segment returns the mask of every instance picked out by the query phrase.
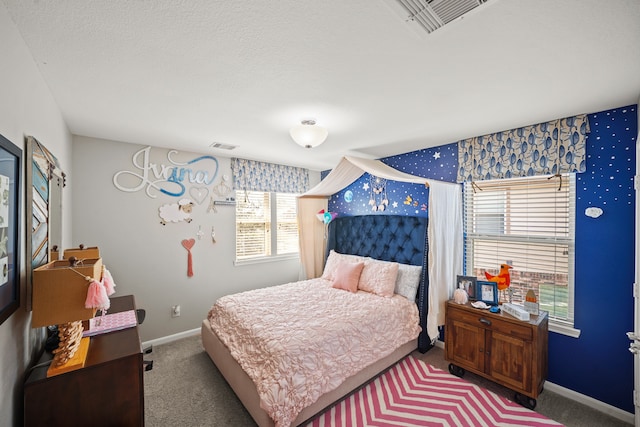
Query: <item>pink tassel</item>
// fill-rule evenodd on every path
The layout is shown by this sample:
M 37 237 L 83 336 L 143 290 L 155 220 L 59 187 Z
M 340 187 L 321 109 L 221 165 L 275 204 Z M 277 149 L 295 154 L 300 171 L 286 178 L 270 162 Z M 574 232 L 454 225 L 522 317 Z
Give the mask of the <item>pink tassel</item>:
M 193 268 L 192 255 L 191 251 L 188 251 L 188 262 L 187 275 L 188 277 L 192 277 L 194 273 L 193 272 Z
M 103 275 L 102 282 L 104 287 L 106 291 L 106 296 L 110 296 L 115 293 L 115 286 L 116 286 L 110 273 L 105 267 L 103 270 Z
M 88 288 L 85 306 L 88 310 L 92 308 L 106 310 L 110 307 L 110 301 L 108 297 L 104 286 L 99 282 L 89 277 L 90 283 Z

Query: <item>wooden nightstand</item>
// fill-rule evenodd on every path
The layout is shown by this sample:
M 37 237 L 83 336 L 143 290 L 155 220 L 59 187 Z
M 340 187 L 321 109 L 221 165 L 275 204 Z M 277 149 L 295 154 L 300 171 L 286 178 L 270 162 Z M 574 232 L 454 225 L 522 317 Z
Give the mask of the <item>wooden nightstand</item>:
M 143 354 L 137 326 L 127 329 L 98 335 L 91 337 L 85 367 L 80 369 L 46 378 L 47 366 L 35 368 L 29 374 L 24 385 L 24 426 L 144 426 Z M 112 298 L 109 313 L 136 309 L 134 297 L 130 295 Z M 46 362 L 52 356 L 46 352 L 38 363 Z
M 468 304 L 458 304 L 450 300 L 446 305 L 445 334 L 445 359 L 450 362 L 449 369 L 452 374 L 463 377 L 465 369 L 516 391 L 515 400 L 524 406 L 533 409 L 536 404 L 536 399 L 542 390 L 547 376 L 548 364 L 548 313 L 542 310 L 538 316 L 531 315 L 530 321 L 522 321 L 503 313 L 492 313 L 486 310 L 477 309 Z

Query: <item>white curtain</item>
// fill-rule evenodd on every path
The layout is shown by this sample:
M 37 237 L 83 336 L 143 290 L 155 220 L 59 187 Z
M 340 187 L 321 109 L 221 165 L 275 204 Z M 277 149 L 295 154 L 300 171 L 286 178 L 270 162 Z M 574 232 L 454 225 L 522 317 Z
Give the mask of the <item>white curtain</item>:
M 428 228 L 429 250 L 429 308 L 427 316 L 427 331 L 430 338 L 434 341 L 438 336 L 438 327 L 445 324 L 444 309 L 446 301 L 453 296 L 457 275 L 461 275 L 463 271 L 463 233 L 462 210 L 462 189 L 460 185 L 450 185 L 437 181 L 429 180 L 429 221 Z
M 321 276 L 324 268 L 325 228 L 326 226 L 320 221 L 316 217 L 317 212 L 324 209 L 326 212 L 328 204 L 328 196 L 303 199 L 298 198 L 298 205 L 299 243 L 301 266 L 300 279 L 304 280 L 319 277 Z
M 331 196 L 351 184 L 366 172 L 377 177 L 403 182 L 423 184 L 429 187 L 429 224 L 428 228 L 429 248 L 429 309 L 427 321 L 427 331 L 432 341 L 438 338 L 438 326 L 444 325 L 444 306 L 446 301 L 452 297 L 457 275 L 462 274 L 463 256 L 462 201 L 462 190 L 460 184 L 444 182 L 411 175 L 397 170 L 379 161 L 352 157 L 344 157 L 339 163 L 319 184 L 300 196 L 298 203 L 298 220 L 303 234 L 308 232 L 301 228 L 314 226 L 305 224 L 309 221 L 300 217 L 303 211 L 306 217 L 315 217 L 315 213 L 326 206 L 316 208 L 319 196 Z M 306 272 L 314 272 L 315 276 L 306 275 L 308 277 L 319 277 L 323 270 L 316 270 L 317 262 L 306 261 L 314 256 L 301 258 Z M 319 252 L 320 257 L 324 257 L 324 240 L 321 247 L 316 246 L 313 252 Z

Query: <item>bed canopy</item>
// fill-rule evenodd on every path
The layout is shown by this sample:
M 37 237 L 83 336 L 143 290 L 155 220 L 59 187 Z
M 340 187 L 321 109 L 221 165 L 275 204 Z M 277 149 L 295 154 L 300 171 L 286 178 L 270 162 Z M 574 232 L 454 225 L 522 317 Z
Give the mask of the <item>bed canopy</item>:
M 438 338 L 438 326 L 444 324 L 444 304 L 451 297 L 456 281 L 456 275 L 462 274 L 463 248 L 462 209 L 462 187 L 458 184 L 423 178 L 399 171 L 377 160 L 345 156 L 333 170 L 317 185 L 298 198 L 298 220 L 300 227 L 300 257 L 306 278 L 320 277 L 324 263 L 324 226 L 316 218 L 317 211 L 328 208 L 328 198 L 354 182 L 365 173 L 381 178 L 402 182 L 421 184 L 429 187 L 428 231 L 429 247 L 429 302 L 427 322 L 427 332 L 432 341 Z

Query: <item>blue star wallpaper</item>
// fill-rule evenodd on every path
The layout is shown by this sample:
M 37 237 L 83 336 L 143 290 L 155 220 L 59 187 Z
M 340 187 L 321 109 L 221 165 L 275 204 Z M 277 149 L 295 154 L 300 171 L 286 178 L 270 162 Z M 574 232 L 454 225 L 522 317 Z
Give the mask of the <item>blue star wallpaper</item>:
M 633 185 L 633 177 L 635 173 L 635 142 L 637 134 L 637 106 L 630 106 L 588 115 L 591 131 L 588 138 L 587 155 L 587 171 L 576 176 L 577 190 L 577 198 L 582 208 L 583 204 L 600 208 L 606 211 L 609 206 L 621 204 L 632 205 L 635 200 Z
M 383 180 L 366 173 L 355 182 L 330 198 L 328 206 L 329 211 L 338 213 L 342 216 L 362 215 L 375 213 L 414 216 L 428 216 L 428 189 L 422 185 Z M 385 164 L 401 171 L 417 176 L 451 182 L 455 182 L 458 167 L 457 150 L 457 143 L 425 149 L 381 159 Z

